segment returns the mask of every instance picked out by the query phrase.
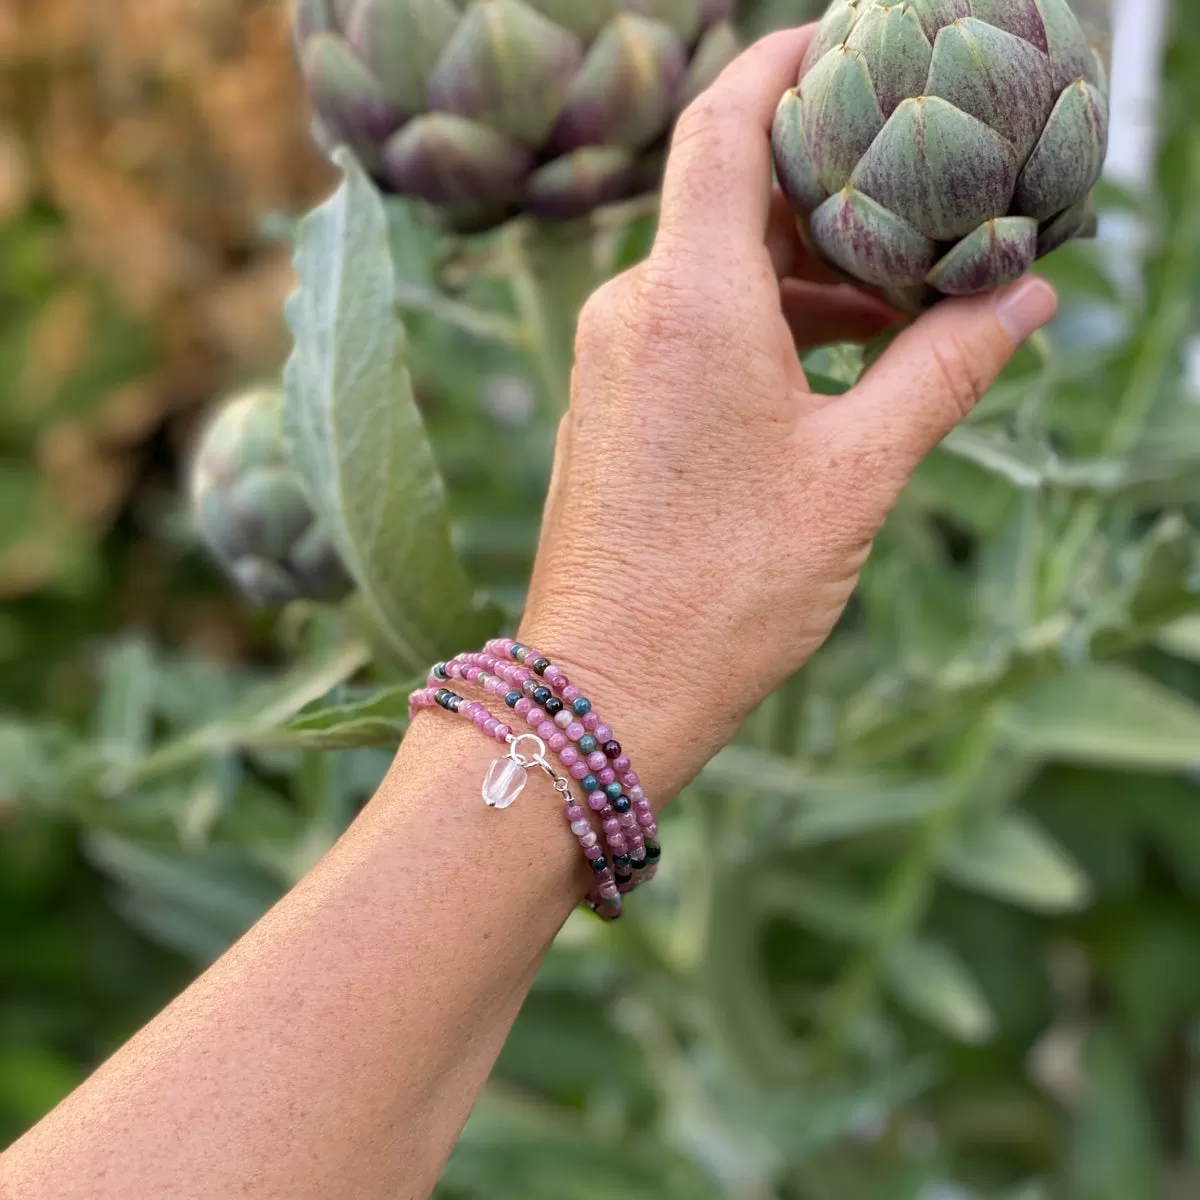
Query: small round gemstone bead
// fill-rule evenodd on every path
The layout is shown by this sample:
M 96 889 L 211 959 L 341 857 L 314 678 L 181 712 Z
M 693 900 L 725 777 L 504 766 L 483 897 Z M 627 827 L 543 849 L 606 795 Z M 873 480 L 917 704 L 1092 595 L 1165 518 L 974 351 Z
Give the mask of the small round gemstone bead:
M 537 702 L 534 698 L 534 694 L 538 689 L 538 685 L 530 679 L 526 679 L 521 683 L 521 688 L 524 695 Z
M 533 707 L 525 715 L 525 719 L 531 728 L 535 729 L 547 720 L 545 712 L 539 708 Z
M 612 729 L 606 725 L 599 723 L 593 731 L 597 737 L 598 742 L 602 745 L 613 739 L 614 735 Z
M 559 687 L 559 693 L 564 702 L 573 705 L 574 701 L 582 696 L 581 691 L 573 685 L 567 684 Z
M 571 831 L 578 837 L 582 837 L 591 832 L 591 824 L 585 819 L 580 819 L 571 823 Z
M 651 862 L 657 862 L 661 857 L 661 848 L 657 841 L 651 838 L 647 838 L 645 844 L 646 859 Z
M 614 782 L 607 785 L 604 790 L 610 799 L 616 801 L 622 794 L 622 789 L 619 783 Z
M 628 789 L 639 785 L 641 779 L 635 771 L 628 771 L 622 777 L 622 781 Z
M 574 742 L 579 742 L 586 734 L 586 732 L 581 724 L 577 721 L 572 721 L 566 728 L 567 736 Z
M 605 759 L 601 751 L 597 750 L 590 753 L 587 757 L 588 766 L 594 771 L 602 770 Z
M 432 673 L 437 679 L 445 680 L 449 678 L 446 668 L 445 662 L 439 662 L 432 668 Z
M 557 753 L 567 746 L 569 742 L 564 733 L 555 727 L 554 733 L 545 739 L 548 747 L 552 751 Z
M 602 898 L 609 900 L 617 898 L 619 894 L 616 887 L 615 882 L 611 883 L 605 882 L 599 889 L 599 893 Z
M 574 715 L 568 710 L 564 709 L 555 714 L 554 719 L 559 728 L 566 730 L 574 723 Z
M 514 706 L 515 711 L 520 715 L 525 716 L 534 706 L 532 700 L 527 697 L 522 697 Z
M 624 814 L 629 813 L 631 808 L 631 802 L 625 794 L 621 794 L 612 801 L 613 808 L 619 813 Z
M 619 835 L 615 835 L 608 839 L 608 843 L 611 850 L 614 854 L 626 854 L 629 848 L 625 838 Z
M 536 674 L 543 676 L 551 664 L 548 659 L 542 657 L 537 659 L 530 665 Z
M 599 842 L 598 836 L 594 831 L 588 830 L 580 839 L 581 846 L 585 849 L 592 849 L 598 846 Z
M 620 833 L 621 829 L 620 822 L 616 817 L 611 817 L 604 820 L 602 825 L 605 835 L 614 836 Z
M 608 865 L 607 860 L 602 854 L 600 857 L 590 859 L 589 864 L 594 871 L 599 873 L 607 869 Z
M 552 695 L 544 702 L 543 706 L 550 715 L 555 716 L 564 711 L 564 704 L 558 697 Z
M 514 709 L 522 697 L 522 693 L 518 690 L 514 689 L 507 692 L 505 696 L 505 702 L 508 707 Z
M 597 742 L 594 736 L 585 733 L 582 737 L 576 739 L 580 752 L 586 754 L 590 754 L 597 750 Z
M 603 744 L 603 751 L 607 758 L 616 760 L 621 754 L 621 747 L 620 743 L 614 740 L 609 740 Z
M 643 788 L 639 785 L 632 785 L 628 794 L 634 801 L 641 800 L 646 798 L 646 794 Z
M 575 802 L 566 806 L 566 815 L 568 820 L 573 823 L 576 821 L 586 819 L 586 813 L 584 809 Z
M 587 798 L 589 806 L 594 811 L 599 812 L 606 808 L 608 804 L 607 797 L 601 792 L 594 791 L 589 794 Z
M 509 653 L 513 659 L 519 659 L 519 652 L 525 648 L 520 643 L 514 642 L 509 649 Z
M 598 790 L 600 785 L 594 775 L 589 774 L 582 783 L 586 791 L 590 792 Z
M 580 696 L 571 702 L 571 706 L 573 710 L 577 715 L 582 716 L 591 711 L 591 701 L 582 696 Z
M 613 760 L 613 770 L 622 775 L 628 773 L 631 768 L 631 762 L 627 755 L 621 754 Z
M 611 767 L 606 767 L 597 774 L 601 785 L 606 787 L 616 781 L 616 774 Z
M 573 779 L 580 780 L 587 774 L 589 770 L 585 762 L 579 761 L 570 766 L 569 771 Z
M 654 819 L 652 813 L 642 812 L 638 812 L 637 817 L 638 823 L 644 827 L 647 827 L 654 824 Z
M 572 746 L 568 745 L 558 752 L 560 760 L 564 766 L 570 767 L 581 763 L 578 751 Z
M 598 729 L 600 725 L 600 721 L 598 715 L 590 711 L 582 717 L 583 724 L 588 731 L 595 733 Z M 598 738 L 598 742 L 604 740 Z
M 633 829 L 637 827 L 637 822 L 636 815 L 628 811 L 620 811 L 619 821 L 624 828 L 628 830 Z
M 532 697 L 537 705 L 544 705 L 546 701 L 552 697 L 552 693 L 550 689 L 544 686 L 537 686 L 532 693 Z

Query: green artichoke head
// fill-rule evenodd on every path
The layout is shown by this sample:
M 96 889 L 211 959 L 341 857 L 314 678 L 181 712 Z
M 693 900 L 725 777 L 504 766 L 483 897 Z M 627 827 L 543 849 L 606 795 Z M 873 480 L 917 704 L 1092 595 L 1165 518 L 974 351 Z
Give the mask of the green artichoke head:
M 234 396 L 221 406 L 205 430 L 194 457 L 190 482 L 192 516 L 214 556 L 246 596 L 259 605 L 277 605 L 301 598 L 330 602 L 342 598 L 352 587 L 331 541 L 315 518 L 296 474 L 285 457 L 282 422 L 283 396 L 277 388 L 258 388 Z
M 1108 138 L 1108 84 L 1103 60 L 1090 44 L 1068 0 L 833 0 L 820 23 L 795 87 L 780 101 L 772 136 L 777 174 L 808 241 L 824 258 L 854 280 L 883 288 L 895 304 L 916 312 L 942 297 L 983 293 L 1015 280 L 1038 259 L 1072 238 L 1094 230 L 1089 198 L 1103 166 Z
M 729 18 L 733 0 L 296 0 L 294 27 L 301 67 L 317 114 L 321 142 L 349 144 L 384 189 L 422 199 L 436 206 L 450 225 L 466 229 L 486 228 L 522 210 L 547 219 L 569 219 L 638 192 L 652 176 L 675 117 L 736 53 L 737 45 Z

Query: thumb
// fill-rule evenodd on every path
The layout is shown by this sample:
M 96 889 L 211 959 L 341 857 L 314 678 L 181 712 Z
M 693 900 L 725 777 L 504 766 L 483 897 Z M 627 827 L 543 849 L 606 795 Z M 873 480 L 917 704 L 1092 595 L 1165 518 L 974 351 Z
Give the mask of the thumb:
M 904 468 L 911 471 L 977 405 L 1022 342 L 1051 319 L 1058 308 L 1054 288 L 1036 276 L 1026 276 L 1006 289 L 981 297 L 943 302 L 918 320 L 895 340 L 849 396 L 851 411 L 843 411 L 866 439 L 886 439 L 890 453 L 902 459 Z

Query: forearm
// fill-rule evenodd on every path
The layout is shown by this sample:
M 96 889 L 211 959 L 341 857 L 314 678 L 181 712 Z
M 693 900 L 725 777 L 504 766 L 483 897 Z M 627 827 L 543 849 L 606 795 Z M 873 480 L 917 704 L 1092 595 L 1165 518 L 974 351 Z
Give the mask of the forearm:
M 423 1197 L 429 1194 L 527 992 L 542 956 L 590 878 L 563 820 L 557 795 L 539 776 L 513 808 L 499 813 L 484 806 L 479 789 L 484 768 L 500 749 L 449 718 L 421 715 L 377 796 L 335 849 L 213 968 L 0 1160 L 0 1193 L 28 1200 L 141 1196 L 170 1197 Z

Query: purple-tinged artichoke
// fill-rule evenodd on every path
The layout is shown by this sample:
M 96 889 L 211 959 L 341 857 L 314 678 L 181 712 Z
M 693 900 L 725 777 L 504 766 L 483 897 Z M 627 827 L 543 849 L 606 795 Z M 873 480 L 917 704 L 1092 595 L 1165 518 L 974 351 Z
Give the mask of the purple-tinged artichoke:
M 1089 198 L 1101 172 L 1107 147 L 1109 91 L 1105 69 L 1067 0 L 832 0 L 802 66 L 799 84 L 782 98 L 773 127 L 775 168 L 805 237 L 830 263 L 855 280 L 882 288 L 898 306 L 917 311 L 945 296 L 977 295 L 1013 281 L 1041 257 L 1074 237 L 1095 231 Z
M 282 422 L 283 396 L 277 388 L 259 388 L 234 396 L 220 408 L 202 436 L 193 462 L 190 486 L 193 520 L 217 560 L 246 596 L 259 605 L 277 605 L 301 598 L 330 602 L 347 595 L 352 585 L 327 534 L 317 522 L 299 480 L 285 457 Z
M 669 130 L 682 107 L 709 84 L 738 48 L 729 18 L 733 0 L 296 0 L 294 27 L 303 74 L 318 115 L 319 137 L 325 143 L 346 142 L 385 189 L 436 205 L 449 225 L 463 229 L 485 229 L 522 210 L 550 220 L 578 217 L 603 204 L 631 197 L 653 182 Z

